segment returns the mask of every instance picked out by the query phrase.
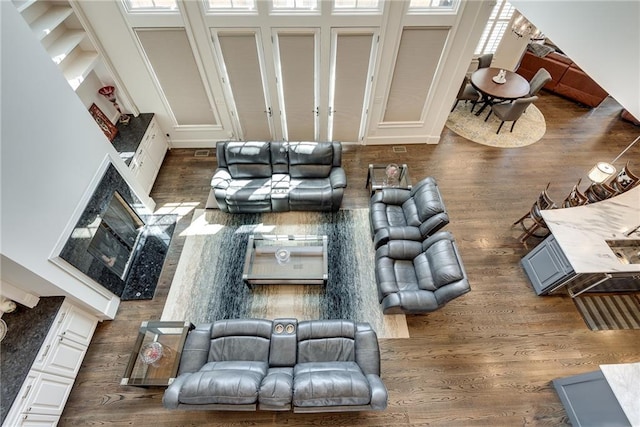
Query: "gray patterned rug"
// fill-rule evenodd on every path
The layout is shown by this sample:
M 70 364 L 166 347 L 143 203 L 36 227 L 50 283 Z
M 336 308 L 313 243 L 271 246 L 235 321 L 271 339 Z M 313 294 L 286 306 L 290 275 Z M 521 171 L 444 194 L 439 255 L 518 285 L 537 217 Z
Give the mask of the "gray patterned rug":
M 374 252 L 370 233 L 367 209 L 343 210 L 336 212 L 297 212 L 254 214 L 229 214 L 214 210 L 195 210 L 191 225 L 184 232 L 186 239 L 162 316 L 162 320 L 188 320 L 195 324 L 230 318 L 261 318 L 294 317 L 300 320 L 341 318 L 369 322 L 381 338 L 393 338 L 408 337 L 405 315 L 383 315 L 377 297 L 374 268 Z M 250 288 L 243 283 L 242 273 L 249 234 L 296 234 L 328 236 L 329 274 L 327 285 L 257 285 Z

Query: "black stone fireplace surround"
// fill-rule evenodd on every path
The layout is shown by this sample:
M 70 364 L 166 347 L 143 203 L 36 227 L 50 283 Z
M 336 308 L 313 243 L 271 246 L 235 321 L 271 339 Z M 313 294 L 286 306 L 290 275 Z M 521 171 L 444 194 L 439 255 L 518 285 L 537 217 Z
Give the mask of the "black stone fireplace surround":
M 61 258 L 110 291 L 124 300 L 153 298 L 158 279 L 161 272 L 177 219 L 177 215 L 153 215 L 133 192 L 114 166 L 109 165 L 60 254 Z M 109 259 L 95 249 L 101 244 L 94 239 L 96 233 L 104 234 L 105 225 L 101 225 L 103 217 L 111 210 L 110 205 L 114 199 L 119 199 L 126 204 L 124 210 L 131 209 L 132 217 L 140 220 L 144 223 L 139 229 L 139 234 L 131 246 L 131 255 L 129 260 L 119 260 L 120 264 L 128 262 L 127 269 L 109 266 Z M 136 227 L 141 224 L 134 220 Z

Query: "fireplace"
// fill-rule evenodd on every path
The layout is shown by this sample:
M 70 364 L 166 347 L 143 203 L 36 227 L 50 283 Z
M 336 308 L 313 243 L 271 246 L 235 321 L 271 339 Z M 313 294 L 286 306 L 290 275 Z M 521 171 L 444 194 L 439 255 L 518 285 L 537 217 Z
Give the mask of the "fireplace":
M 109 165 L 61 251 L 59 257 L 91 279 L 124 300 L 131 299 L 149 299 L 153 296 L 175 226 L 177 215 L 155 215 L 148 210 L 113 165 Z
M 131 264 L 133 254 L 139 242 L 143 228 L 145 224 L 119 193 L 115 191 L 112 196 L 110 202 L 105 211 L 101 216 L 101 220 L 89 245 L 88 252 L 114 273 L 124 280 Z

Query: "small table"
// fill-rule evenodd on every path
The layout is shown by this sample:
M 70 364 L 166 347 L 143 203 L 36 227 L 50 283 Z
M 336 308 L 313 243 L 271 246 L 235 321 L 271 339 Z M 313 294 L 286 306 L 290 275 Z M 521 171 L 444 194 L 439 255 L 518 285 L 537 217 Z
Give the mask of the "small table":
M 328 236 L 304 235 L 250 235 L 247 248 L 242 279 L 249 285 L 290 284 L 315 285 L 326 285 L 328 278 Z
M 366 185 L 365 187 L 370 190 L 370 194 L 372 197 L 375 192 L 384 188 L 392 188 L 411 189 L 412 187 L 411 181 L 409 175 L 409 170 L 406 164 L 399 165 L 400 173 L 399 177 L 396 183 L 391 184 L 387 181 L 387 177 L 385 173 L 388 164 L 369 164 Z
M 141 326 L 125 372 L 120 384 L 124 385 L 145 386 L 168 386 L 173 382 L 177 374 L 182 351 L 188 332 L 195 327 L 190 322 L 170 321 L 143 321 Z
M 501 84 L 493 82 L 493 77 L 500 72 L 501 68 L 482 68 L 475 71 L 471 76 L 470 80 L 473 87 L 483 95 L 484 103 L 480 110 L 476 114 L 477 116 L 481 114 L 485 108 L 493 103 L 494 99 L 503 100 L 514 100 L 525 96 L 529 94 L 530 88 L 529 82 L 525 78 L 514 72 L 506 71 L 506 82 Z

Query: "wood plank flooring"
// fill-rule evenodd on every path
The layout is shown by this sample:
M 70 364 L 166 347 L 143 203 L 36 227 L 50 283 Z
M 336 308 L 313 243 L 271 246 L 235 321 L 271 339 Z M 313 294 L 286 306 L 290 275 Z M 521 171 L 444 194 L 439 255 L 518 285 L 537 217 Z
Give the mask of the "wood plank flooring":
M 593 332 L 586 327 L 570 298 L 563 296 L 537 297 L 531 288 L 518 261 L 529 250 L 517 241 L 519 230 L 511 224 L 530 208 L 538 193 L 551 181 L 550 195 L 560 203 L 580 177 L 585 185 L 587 172 L 597 160 L 610 161 L 640 133 L 640 128 L 618 119 L 621 108 L 611 99 L 592 110 L 545 92 L 536 104 L 547 119 L 547 133 L 541 141 L 530 146 L 513 149 L 490 148 L 463 139 L 445 128 L 439 145 L 407 145 L 407 153 L 394 153 L 391 146 L 345 146 L 343 162 L 349 183 L 343 202 L 345 208 L 368 207 L 368 195 L 365 184 L 368 163 L 408 163 L 414 182 L 430 174 L 437 178 L 452 221 L 447 227 L 456 237 L 473 291 L 433 314 L 408 316 L 410 339 L 381 340 L 382 378 L 389 390 L 389 408 L 383 412 L 305 415 L 267 412 L 185 412 L 164 410 L 161 403 L 163 390 L 119 386 L 140 322 L 160 316 L 184 240 L 180 235 L 190 220 L 194 208 L 203 208 L 216 162 L 213 149 L 210 157 L 194 157 L 194 150 L 176 149 L 168 153 L 151 195 L 162 210 L 182 214 L 154 300 L 122 302 L 116 319 L 99 325 L 61 419 L 60 426 L 273 426 L 277 425 L 306 426 L 330 425 L 341 426 L 568 426 L 567 416 L 550 382 L 556 378 L 597 370 L 599 364 L 636 362 L 640 360 L 640 330 Z M 621 161 L 629 159 L 633 168 L 640 171 L 640 145 L 629 151 Z

